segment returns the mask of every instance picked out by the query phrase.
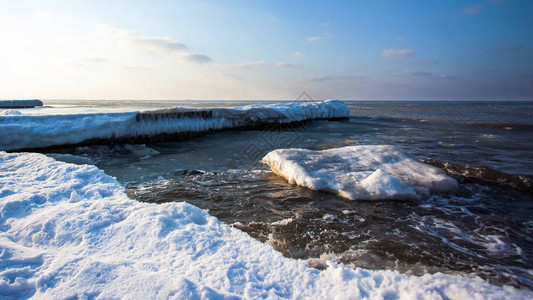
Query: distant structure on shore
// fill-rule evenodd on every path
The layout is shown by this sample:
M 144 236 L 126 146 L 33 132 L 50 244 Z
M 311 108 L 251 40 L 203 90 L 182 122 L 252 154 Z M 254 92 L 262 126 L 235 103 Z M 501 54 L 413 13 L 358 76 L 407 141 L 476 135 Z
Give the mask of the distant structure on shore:
M 10 100 L 0 101 L 0 108 L 33 108 L 37 106 L 43 106 L 43 102 L 39 100 L 35 99 L 36 100 Z

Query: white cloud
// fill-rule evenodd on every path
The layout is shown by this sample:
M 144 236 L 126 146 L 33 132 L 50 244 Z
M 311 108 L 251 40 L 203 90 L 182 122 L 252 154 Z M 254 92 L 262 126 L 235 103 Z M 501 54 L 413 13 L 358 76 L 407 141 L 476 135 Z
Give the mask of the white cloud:
M 526 47 L 522 44 L 507 44 L 509 45 L 505 45 L 497 47 L 494 50 L 494 52 L 499 54 L 512 53 L 522 51 L 526 49 Z
M 397 76 L 408 77 L 434 77 L 434 74 L 430 72 L 422 71 L 416 71 L 404 70 L 404 71 L 397 73 L 393 74 Z
M 254 61 L 237 63 L 229 64 L 219 64 L 217 65 L 218 67 L 236 69 L 242 69 L 261 68 L 267 66 L 266 62 L 262 60 L 258 61 Z
M 328 22 L 322 22 L 324 23 L 320 23 L 319 26 L 324 27 L 330 26 L 330 23 Z
M 405 42 L 406 41 L 405 38 L 398 36 L 397 35 L 394 39 L 399 42 Z
M 362 79 L 363 77 L 364 76 L 348 75 L 337 75 L 335 76 L 313 76 L 305 77 L 304 79 L 308 81 L 319 82 L 327 81 L 342 80 L 353 80 Z
M 443 79 L 455 79 L 458 77 L 451 75 L 445 74 L 442 74 L 438 75 L 438 78 Z
M 419 71 L 403 70 L 403 71 L 396 73 L 392 74 L 400 77 L 417 77 L 421 78 L 438 79 L 446 79 L 450 80 L 452 79 L 456 79 L 456 76 L 445 74 L 439 74 L 437 75 L 431 72 L 423 71 Z
M 207 63 L 212 61 L 213 60 L 209 57 L 205 55 L 190 53 L 182 55 L 183 60 L 187 62 L 196 63 Z
M 286 68 L 295 67 L 296 65 L 289 63 L 283 62 L 279 62 L 275 64 L 275 67 L 280 68 Z
M 155 69 L 150 67 L 139 65 L 133 65 L 129 66 L 122 66 L 121 69 L 129 71 L 154 71 Z
M 186 45 L 171 38 L 165 37 L 145 37 L 140 35 L 132 37 L 132 42 L 144 46 L 151 48 L 155 50 L 169 53 L 186 51 L 189 49 Z
M 420 59 L 413 62 L 416 64 L 423 64 L 432 65 L 439 64 L 436 61 L 428 59 Z
M 492 0 L 489 2 L 493 5 L 502 5 L 507 4 L 507 0 Z
M 483 5 L 482 3 L 478 3 L 480 4 L 473 5 L 463 8 L 462 12 L 465 14 L 478 14 L 482 11 L 483 7 Z
M 86 63 L 91 63 L 98 64 L 107 62 L 108 60 L 107 58 L 98 56 L 85 56 L 87 57 L 82 57 L 78 60 L 85 62 Z
M 301 58 L 306 57 L 306 55 L 300 52 L 294 52 L 293 55 L 295 57 Z
M 410 49 L 394 49 L 390 48 L 392 49 L 386 49 L 381 52 L 381 55 L 384 57 L 390 58 L 391 57 L 411 57 L 415 55 L 415 51 Z
M 314 42 L 322 40 L 326 40 L 330 38 L 329 34 L 327 32 L 322 36 L 317 36 L 307 37 L 306 40 L 310 42 Z
M 187 45 L 172 38 L 163 36 L 145 36 L 139 31 L 118 28 L 104 24 L 95 25 L 97 30 L 96 36 L 99 36 L 124 47 L 134 48 L 151 53 L 159 53 L 171 56 L 174 56 L 183 62 L 192 63 L 201 63 L 213 61 L 212 59 L 205 55 L 191 53 Z

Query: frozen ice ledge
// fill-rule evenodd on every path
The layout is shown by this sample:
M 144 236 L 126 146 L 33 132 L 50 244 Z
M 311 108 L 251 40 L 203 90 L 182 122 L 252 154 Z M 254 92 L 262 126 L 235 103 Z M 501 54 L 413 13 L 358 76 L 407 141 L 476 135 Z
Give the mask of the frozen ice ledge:
M 43 106 L 43 102 L 35 99 L 36 100 L 4 100 L 0 101 L 0 108 L 32 108 L 38 106 Z
M 107 142 L 126 143 L 139 143 L 176 140 L 225 129 L 258 128 L 264 127 L 274 124 L 287 124 L 309 120 L 324 119 L 336 119 L 349 117 L 349 109 L 343 102 L 335 100 L 328 100 L 319 102 L 301 102 L 265 105 L 252 105 L 243 107 L 194 109 L 177 107 L 169 109 L 140 112 L 37 116 L 10 114 L 0 115 L 0 150 L 14 150 L 44 148 L 54 146 L 88 144 Z

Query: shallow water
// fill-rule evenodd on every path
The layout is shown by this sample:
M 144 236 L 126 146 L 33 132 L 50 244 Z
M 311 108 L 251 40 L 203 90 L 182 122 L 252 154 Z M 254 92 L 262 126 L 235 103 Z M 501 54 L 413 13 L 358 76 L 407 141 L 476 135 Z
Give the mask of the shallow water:
M 363 267 L 371 269 L 392 269 L 411 274 L 441 272 L 480 276 L 496 284 L 533 289 L 533 196 L 531 182 L 533 174 L 532 103 L 494 103 L 352 102 L 350 106 L 353 118 L 342 121 L 314 121 L 287 127 L 273 127 L 263 130 L 221 132 L 185 141 L 133 146 L 101 146 L 63 149 L 59 151 L 87 158 L 127 186 L 131 198 L 149 202 L 186 201 L 207 210 L 222 221 L 249 233 L 253 237 L 270 244 L 286 256 L 305 259 L 318 268 L 324 267 L 324 260 L 330 259 L 351 267 Z M 425 201 L 411 202 L 385 201 L 349 201 L 334 195 L 290 185 L 259 162 L 266 153 L 277 148 L 295 147 L 321 149 L 360 144 L 393 144 L 415 157 L 444 169 L 461 182 L 459 189 L 451 195 L 435 195 Z

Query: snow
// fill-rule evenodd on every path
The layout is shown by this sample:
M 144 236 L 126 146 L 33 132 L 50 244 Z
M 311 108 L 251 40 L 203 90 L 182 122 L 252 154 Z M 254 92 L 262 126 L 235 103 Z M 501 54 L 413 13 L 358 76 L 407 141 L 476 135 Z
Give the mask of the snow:
M 261 161 L 269 165 L 273 172 L 285 178 L 292 184 L 296 184 L 316 190 L 322 190 L 336 193 L 343 197 L 353 200 L 357 199 L 362 200 L 387 199 L 398 200 L 418 200 L 429 197 L 431 193 L 453 192 L 457 187 L 457 182 L 444 174 L 442 170 L 422 163 L 399 151 L 395 146 L 387 145 L 364 145 L 360 146 L 353 146 L 317 151 L 302 149 L 278 149 L 268 153 Z
M 23 115 L 20 111 L 11 109 L 8 109 L 0 112 L 0 116 L 18 116 Z
M 344 299 L 369 298 L 476 299 L 533 298 L 532 292 L 494 286 L 480 279 L 438 274 L 419 277 L 400 274 L 392 271 L 374 271 L 347 269 L 328 262 L 328 268 L 323 271 L 309 268 L 306 262 L 286 258 L 269 246 L 256 241 L 246 234 L 221 222 L 198 208 L 186 203 L 151 204 L 134 201 L 127 197 L 123 186 L 94 166 L 63 163 L 40 154 L 30 153 L 8 153 L 0 151 L 0 299 L 37 298 L 55 299 L 76 298 L 173 298 L 178 299 L 201 298 L 237 299 L 241 298 Z
M 108 139 L 131 138 L 142 136 L 153 136 L 164 133 L 169 134 L 195 132 L 201 132 L 273 123 L 287 123 L 313 119 L 336 118 L 349 117 L 349 110 L 343 102 L 333 100 L 318 102 L 302 102 L 266 105 L 254 105 L 231 108 L 217 108 L 195 109 L 177 107 L 172 109 L 138 112 L 79 114 L 47 115 L 18 115 L 10 113 L 0 115 L 0 150 L 11 150 L 47 147 L 57 145 L 69 145 L 97 139 Z

